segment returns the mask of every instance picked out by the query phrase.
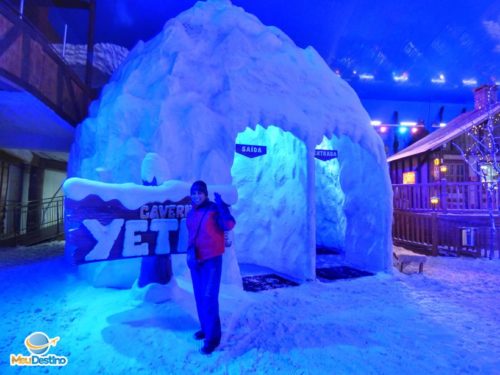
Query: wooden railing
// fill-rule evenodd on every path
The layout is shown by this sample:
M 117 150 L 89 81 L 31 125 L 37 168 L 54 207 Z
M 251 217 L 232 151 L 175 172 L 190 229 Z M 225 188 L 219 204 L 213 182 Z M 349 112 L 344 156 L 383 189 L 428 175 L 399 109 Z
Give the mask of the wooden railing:
M 92 98 L 92 92 L 79 78 L 49 44 L 47 40 L 36 29 L 5 2 L 0 1 L 0 76 L 9 82 L 15 87 L 20 87 L 34 95 L 52 109 L 70 124 L 75 125 L 79 123 L 86 117 L 89 103 Z
M 500 217 L 496 215 L 497 236 L 491 240 L 490 233 L 490 224 L 488 215 L 457 215 L 440 213 L 436 211 L 418 212 L 399 210 L 394 210 L 393 231 L 393 243 L 420 252 L 431 255 L 468 255 L 477 257 L 482 256 L 489 256 L 490 244 L 494 249 L 497 255 L 500 250 Z
M 478 210 L 484 211 L 488 210 L 487 187 L 485 183 L 477 182 L 468 182 L 452 183 L 443 181 L 438 183 L 420 184 L 409 185 L 397 184 L 393 185 L 393 195 L 394 209 L 407 210 L 437 210 L 446 212 L 451 211 Z M 493 194 L 492 207 L 494 211 L 498 212 L 500 205 L 500 194 L 498 188 Z M 431 197 L 437 197 L 439 201 L 435 206 L 431 202 Z

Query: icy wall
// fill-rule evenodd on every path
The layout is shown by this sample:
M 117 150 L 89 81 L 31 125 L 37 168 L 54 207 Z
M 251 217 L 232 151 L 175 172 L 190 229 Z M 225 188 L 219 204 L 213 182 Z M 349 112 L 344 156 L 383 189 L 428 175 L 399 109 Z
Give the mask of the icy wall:
M 234 230 L 237 241 L 236 251 L 239 262 L 262 265 L 289 275 L 301 275 L 307 266 L 307 249 L 303 234 L 307 232 L 306 223 L 306 149 L 305 144 L 290 133 L 286 133 L 277 127 L 271 126 L 267 129 L 257 125 L 255 130 L 248 129 L 237 137 L 236 142 L 242 144 L 263 145 L 267 146 L 267 154 L 256 158 L 249 158 L 236 154 L 231 172 L 233 176 L 233 184 L 238 190 L 239 199 L 233 209 L 238 222 Z
M 146 43 L 138 43 L 104 89 L 99 100 L 92 105 L 89 118 L 78 127 L 69 165 L 69 175 L 98 180 L 141 183 L 141 163 L 147 152 L 155 152 L 167 160 L 169 168 L 165 178 L 186 181 L 204 179 L 209 183 L 230 184 L 236 137 L 248 127 L 273 125 L 293 134 L 310 149 L 321 143 L 325 134 L 330 140 L 335 136 L 345 151 L 342 161 L 339 157 L 340 181 L 345 194 L 346 236 L 345 241 L 358 255 L 357 260 L 370 253 L 377 259 L 367 267 L 378 270 L 388 268 L 390 260 L 391 189 L 382 142 L 370 125 L 369 118 L 356 95 L 346 82 L 333 73 L 313 48 L 299 49 L 280 29 L 265 26 L 254 16 L 225 0 L 198 2 L 191 9 L 168 21 L 160 34 Z M 247 243 L 259 223 L 255 222 L 253 227 L 241 228 L 236 242 Z M 367 234 L 374 230 L 381 238 L 367 237 L 354 238 L 362 228 Z M 268 243 L 267 248 L 285 252 L 284 243 Z M 283 192 L 276 188 L 272 200 L 279 199 Z M 360 204 L 356 199 L 364 202 L 378 200 L 377 204 Z M 308 270 L 302 270 L 300 277 L 304 277 Z M 283 215 L 290 214 L 286 206 Z M 246 197 L 239 192 L 241 200 Z
M 345 195 L 340 184 L 340 167 L 339 158 L 326 161 L 320 160 L 315 160 L 316 176 L 316 241 L 318 247 L 344 252 L 344 247 L 346 228 L 346 218 L 344 210 Z M 339 150 L 338 138 L 334 136 L 329 140 L 325 137 L 316 149 L 329 150 Z M 343 161 L 350 156 L 342 153 L 339 156 Z

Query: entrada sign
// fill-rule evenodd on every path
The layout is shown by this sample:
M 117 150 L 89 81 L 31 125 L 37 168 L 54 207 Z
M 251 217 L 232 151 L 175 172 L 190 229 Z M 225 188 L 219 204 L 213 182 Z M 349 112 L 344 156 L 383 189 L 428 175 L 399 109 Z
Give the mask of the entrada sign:
M 236 152 L 247 157 L 252 158 L 253 158 L 264 155 L 267 153 L 267 147 L 265 146 L 254 145 L 236 144 Z
M 315 152 L 315 158 L 320 159 L 318 160 L 326 161 L 331 160 L 338 157 L 338 151 L 336 150 L 328 150 L 316 149 Z

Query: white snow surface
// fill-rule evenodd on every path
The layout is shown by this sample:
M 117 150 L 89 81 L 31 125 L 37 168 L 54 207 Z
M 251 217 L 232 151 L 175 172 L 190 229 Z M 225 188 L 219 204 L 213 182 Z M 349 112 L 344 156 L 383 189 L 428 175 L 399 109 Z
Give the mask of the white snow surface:
M 92 194 L 99 196 L 105 202 L 116 199 L 130 210 L 139 209 L 142 205 L 153 202 L 163 202 L 169 200 L 174 202 L 179 201 L 189 195 L 191 185 L 185 182 L 170 180 L 158 186 L 145 186 L 132 183 L 115 184 L 78 178 L 68 178 L 64 183 L 63 188 L 66 197 L 78 201 Z M 208 185 L 209 192 L 219 192 L 226 203 L 231 204 L 235 203 L 238 198 L 236 189 L 232 186 L 212 185 Z
M 167 181 L 168 169 L 169 169 L 167 161 L 159 155 L 155 153 L 149 153 L 145 155 L 145 156 L 143 161 L 141 165 L 141 178 L 144 184 L 146 182 L 151 184 L 155 179 L 158 186 Z
M 199 354 L 200 343 L 191 338 L 198 328 L 194 300 L 187 276 L 177 276 L 175 282 L 165 286 L 153 285 L 144 289 L 123 290 L 93 287 L 78 279 L 62 259 L 63 242 L 26 248 L 1 249 L 0 256 L 0 362 L 2 374 L 16 373 L 113 374 L 135 373 L 154 374 L 342 374 L 497 374 L 500 367 L 500 303 L 500 260 L 429 257 L 422 274 L 417 274 L 417 267 L 408 266 L 405 274 L 395 271 L 393 275 L 382 273 L 369 277 L 325 283 L 314 281 L 294 287 L 251 293 L 225 287 L 221 290 L 220 303 L 223 336 L 220 347 L 209 357 Z M 68 356 L 69 364 L 63 368 L 30 369 L 9 367 L 7 363 L 10 354 L 28 354 L 24 344 L 25 337 L 36 331 L 43 331 L 51 338 L 60 335 L 60 341 L 49 353 Z M 319 259 L 318 267 L 336 263 L 327 256 Z
M 318 244 L 343 247 L 348 262 L 361 268 L 376 271 L 390 269 L 391 249 L 392 193 L 383 144 L 370 123 L 370 119 L 352 88 L 334 73 L 312 47 L 301 49 L 277 27 L 263 25 L 257 18 L 227 1 L 211 0 L 199 3 L 166 23 L 162 32 L 150 41 L 137 44 L 103 89 L 100 99 L 91 106 L 89 117 L 78 127 L 69 162 L 69 176 L 118 183 L 141 183 L 141 164 L 147 153 L 156 153 L 168 163 L 163 179 L 191 182 L 201 179 L 210 184 L 237 186 L 240 201 L 260 200 L 260 195 L 246 196 L 247 192 L 256 192 L 257 184 L 268 192 L 266 198 L 272 209 L 256 212 L 244 226 L 239 215 L 246 209 L 243 205 L 236 216 L 235 250 L 247 251 L 239 245 L 260 241 L 259 247 L 268 251 L 252 254 L 268 267 L 287 259 L 286 271 L 299 279 L 312 278 L 313 262 L 308 220 L 316 214 Z M 287 161 L 282 153 L 268 153 L 264 176 L 249 169 L 237 166 L 241 158 L 235 156 L 235 142 L 247 129 L 254 130 L 260 125 L 266 129 L 274 126 L 295 137 L 281 146 L 289 149 Z M 316 196 L 322 197 L 313 208 L 306 202 L 315 187 L 307 185 L 307 179 L 293 174 L 294 168 L 281 168 L 287 164 L 301 165 L 324 140 L 325 135 L 339 154 L 336 168 L 317 168 L 316 173 L 328 173 L 336 175 L 316 177 Z M 302 222 L 295 229 L 302 242 L 285 241 L 285 235 L 278 235 L 280 241 L 272 242 L 273 236 L 255 238 L 254 233 L 269 232 L 263 225 L 278 218 L 267 215 L 278 210 L 281 215 L 275 226 L 285 234 L 294 229 L 294 223 L 283 218 L 296 218 L 304 213 Z M 281 198 L 296 195 L 297 202 L 291 205 Z M 268 135 L 269 146 L 279 144 Z M 309 153 L 300 153 L 301 147 L 292 146 L 302 144 Z M 261 179 L 252 180 L 246 172 Z M 294 183 L 279 183 L 290 178 Z

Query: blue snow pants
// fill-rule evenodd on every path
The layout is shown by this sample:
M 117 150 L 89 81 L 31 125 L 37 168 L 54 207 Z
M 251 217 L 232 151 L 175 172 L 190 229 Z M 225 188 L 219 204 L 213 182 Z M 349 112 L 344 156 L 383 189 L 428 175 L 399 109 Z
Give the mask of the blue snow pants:
M 202 331 L 205 333 L 205 344 L 216 346 L 219 345 L 221 337 L 221 326 L 219 312 L 218 298 L 220 286 L 222 269 L 222 255 L 200 262 L 196 262 L 189 264 L 196 303 L 197 311 Z

